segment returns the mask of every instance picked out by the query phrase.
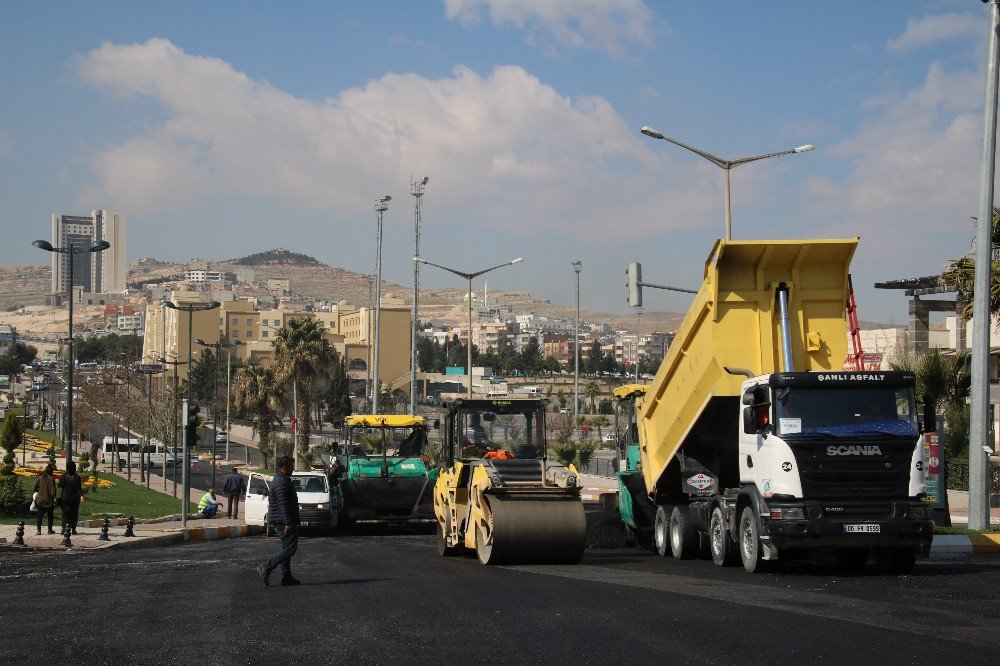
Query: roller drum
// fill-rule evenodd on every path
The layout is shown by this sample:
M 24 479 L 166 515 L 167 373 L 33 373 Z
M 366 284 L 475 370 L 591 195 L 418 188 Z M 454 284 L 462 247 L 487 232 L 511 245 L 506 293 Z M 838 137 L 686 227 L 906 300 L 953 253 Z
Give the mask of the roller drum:
M 559 499 L 516 498 L 488 495 L 483 498 L 487 502 L 492 518 L 492 539 L 482 532 L 482 527 L 476 526 L 476 539 L 477 553 L 481 562 L 485 564 L 518 564 L 537 563 L 570 564 L 577 563 L 582 557 L 586 544 L 586 518 L 582 502 L 575 498 Z

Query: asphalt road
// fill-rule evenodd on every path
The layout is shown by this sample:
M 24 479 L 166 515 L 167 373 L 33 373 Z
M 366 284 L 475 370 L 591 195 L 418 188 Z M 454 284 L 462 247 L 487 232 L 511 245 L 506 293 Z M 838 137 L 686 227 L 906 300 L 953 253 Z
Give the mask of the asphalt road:
M 718 569 L 708 561 L 680 562 L 637 551 L 588 551 L 581 565 L 487 568 L 471 558 L 440 558 L 432 534 L 374 534 L 302 539 L 292 570 L 305 582 L 300 588 L 264 587 L 253 568 L 277 548 L 276 539 L 263 537 L 192 543 L 156 549 L 81 553 L 3 553 L 0 559 L 0 629 L 4 662 L 149 663 L 478 663 L 776 663 L 988 663 L 1000 645 L 1000 564 L 920 562 L 910 576 L 843 575 L 818 562 L 790 563 L 777 573 L 749 576 L 740 569 Z

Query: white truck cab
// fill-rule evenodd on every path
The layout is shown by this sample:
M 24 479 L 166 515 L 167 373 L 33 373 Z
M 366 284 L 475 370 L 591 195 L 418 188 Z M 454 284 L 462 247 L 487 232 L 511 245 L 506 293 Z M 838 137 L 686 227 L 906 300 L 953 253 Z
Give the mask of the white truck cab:
M 300 527 L 310 529 L 316 528 L 330 531 L 336 523 L 331 500 L 331 491 L 327 477 L 324 473 L 315 471 L 294 471 L 290 477 L 298 497 L 300 520 Z M 249 525 L 266 525 L 268 521 L 268 514 L 270 486 L 273 477 L 254 472 L 249 475 L 244 498 L 245 522 Z

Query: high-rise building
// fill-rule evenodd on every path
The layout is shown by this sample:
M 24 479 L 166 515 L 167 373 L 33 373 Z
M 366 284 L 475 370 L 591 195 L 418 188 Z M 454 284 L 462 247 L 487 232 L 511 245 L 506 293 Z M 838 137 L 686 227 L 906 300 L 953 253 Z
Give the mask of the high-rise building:
M 89 216 L 66 215 L 58 213 L 52 215 L 52 244 L 57 247 L 66 247 L 71 244 L 85 248 L 95 241 L 106 240 L 111 247 L 103 252 L 79 254 L 74 257 L 74 274 L 71 281 L 68 275 L 68 256 L 63 253 L 52 253 L 52 273 L 51 292 L 56 293 L 70 293 L 72 286 L 81 286 L 86 292 L 99 293 L 112 293 L 125 291 L 127 266 L 125 231 L 125 214 L 107 210 L 95 210 Z

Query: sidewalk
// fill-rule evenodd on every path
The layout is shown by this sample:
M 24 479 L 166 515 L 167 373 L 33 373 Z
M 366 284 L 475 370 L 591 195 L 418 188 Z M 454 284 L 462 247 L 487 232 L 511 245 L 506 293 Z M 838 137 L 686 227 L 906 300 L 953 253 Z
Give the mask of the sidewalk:
M 188 528 L 182 529 L 180 519 L 156 523 L 136 523 L 134 527 L 135 537 L 123 537 L 127 527 L 112 523 L 109 532 L 110 541 L 99 541 L 101 527 L 78 527 L 78 535 L 71 536 L 72 550 L 94 550 L 112 548 L 130 548 L 159 546 L 195 540 L 207 540 L 264 534 L 263 526 L 247 526 L 242 520 L 230 519 L 200 519 L 188 518 Z M 12 545 L 16 534 L 17 525 L 0 525 L 0 549 L 67 550 L 61 543 L 63 537 L 59 534 L 49 535 L 44 533 L 40 536 L 35 534 L 35 523 L 25 523 L 24 547 Z

